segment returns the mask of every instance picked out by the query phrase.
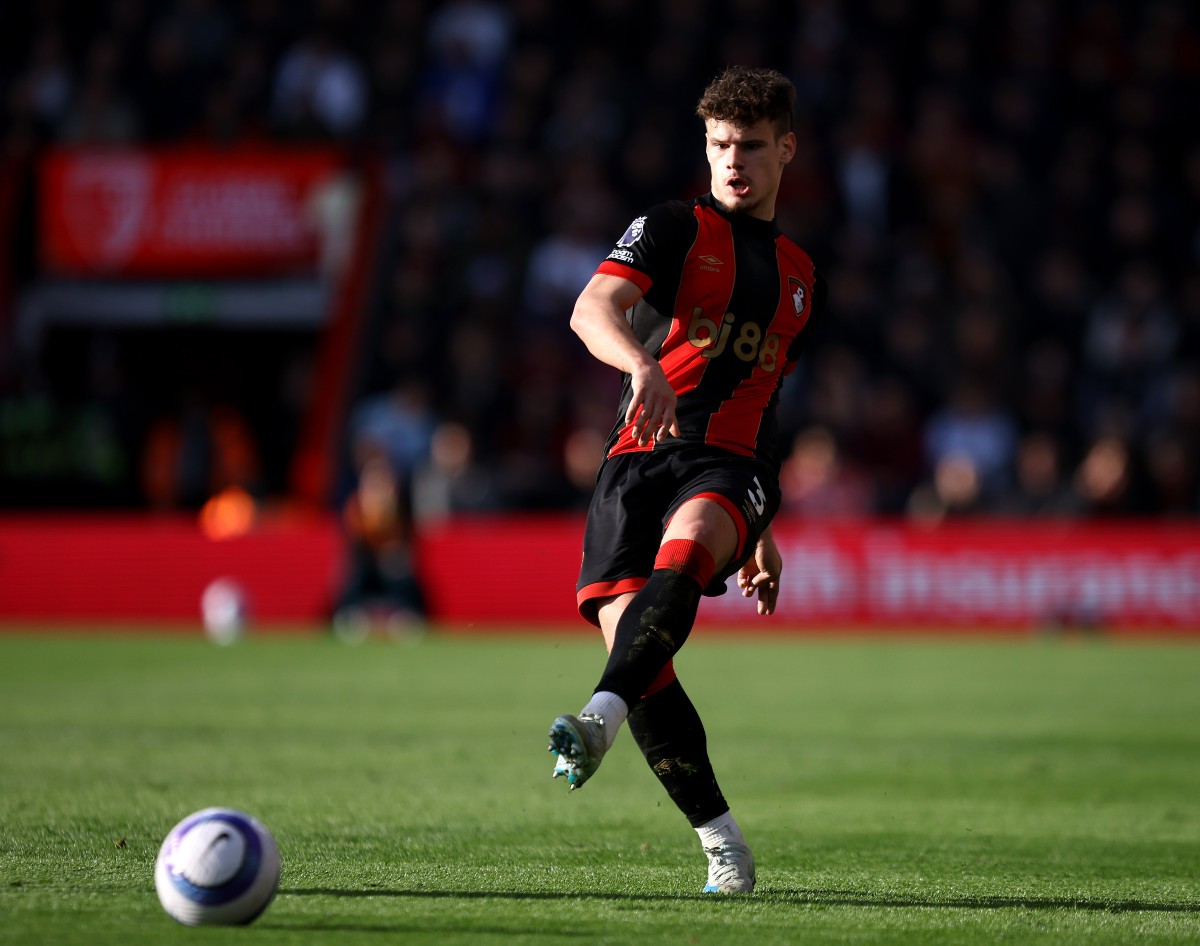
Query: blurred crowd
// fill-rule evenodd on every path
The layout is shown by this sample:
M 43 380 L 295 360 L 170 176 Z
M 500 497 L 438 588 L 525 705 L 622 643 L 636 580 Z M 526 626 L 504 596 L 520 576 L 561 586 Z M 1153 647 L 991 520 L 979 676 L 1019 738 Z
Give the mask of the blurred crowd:
M 8 154 L 35 152 L 52 143 L 279 140 L 335 140 L 384 158 L 393 223 L 383 283 L 347 425 L 349 469 L 386 457 L 419 519 L 471 510 L 575 508 L 586 501 L 604 437 L 613 422 L 619 378 L 591 358 L 567 328 L 574 298 L 632 218 L 660 200 L 691 197 L 707 188 L 702 129 L 693 107 L 707 81 L 727 63 L 776 66 L 797 85 L 800 152 L 783 180 L 778 223 L 817 260 L 830 285 L 830 316 L 783 395 L 785 511 L 809 516 L 906 515 L 932 521 L 955 515 L 1196 516 L 1200 507 L 1200 12 L 1189 0 L 723 0 L 596 0 L 587 4 L 486 0 L 238 0 L 28 0 L 0 12 L 3 145 Z

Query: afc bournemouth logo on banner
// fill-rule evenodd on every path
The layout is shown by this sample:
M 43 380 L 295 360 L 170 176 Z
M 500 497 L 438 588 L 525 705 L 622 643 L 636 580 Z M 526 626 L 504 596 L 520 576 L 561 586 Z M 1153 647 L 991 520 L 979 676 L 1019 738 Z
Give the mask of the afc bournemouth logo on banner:
M 65 163 L 61 187 L 60 210 L 75 251 L 85 260 L 89 269 L 107 270 L 122 268 L 136 253 L 152 220 L 152 204 L 155 174 L 152 162 L 144 156 L 130 153 L 85 153 Z
M 789 277 L 789 288 L 796 315 L 799 316 L 803 314 L 806 302 L 807 291 L 803 283 L 798 279 L 794 277 Z

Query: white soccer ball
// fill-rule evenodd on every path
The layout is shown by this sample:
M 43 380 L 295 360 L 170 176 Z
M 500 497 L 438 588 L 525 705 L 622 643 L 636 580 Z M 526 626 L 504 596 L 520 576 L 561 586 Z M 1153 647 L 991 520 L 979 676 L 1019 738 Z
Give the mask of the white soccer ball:
M 205 587 L 201 597 L 201 614 L 206 633 L 213 642 L 223 645 L 233 644 L 245 635 L 247 624 L 247 604 L 245 592 L 237 582 L 229 578 L 217 578 Z
M 166 837 L 159 851 L 155 871 L 155 885 L 160 902 L 170 916 L 183 925 L 237 925 L 250 923 L 264 911 L 276 893 L 281 869 L 281 862 L 277 846 L 270 832 L 255 818 L 234 809 L 214 807 L 195 812 L 177 824 Z

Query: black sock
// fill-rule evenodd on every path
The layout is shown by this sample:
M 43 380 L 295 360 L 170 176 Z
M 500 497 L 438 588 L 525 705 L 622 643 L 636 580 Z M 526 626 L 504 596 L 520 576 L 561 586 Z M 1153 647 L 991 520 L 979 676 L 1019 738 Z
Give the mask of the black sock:
M 617 624 L 613 648 L 596 690 L 616 693 L 632 709 L 653 682 L 661 670 L 685 642 L 695 620 L 702 591 L 695 579 L 670 569 L 657 569 L 631 601 Z
M 699 715 L 679 682 L 675 680 L 663 689 L 631 705 L 627 722 L 634 738 L 652 770 L 671 798 L 693 827 L 698 827 L 726 812 L 729 807 L 719 787 L 707 753 L 706 735 Z

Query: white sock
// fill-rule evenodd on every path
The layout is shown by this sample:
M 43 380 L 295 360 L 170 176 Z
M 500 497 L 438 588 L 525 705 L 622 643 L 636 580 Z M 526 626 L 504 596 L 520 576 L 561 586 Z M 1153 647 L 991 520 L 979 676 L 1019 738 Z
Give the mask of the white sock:
M 704 848 L 714 847 L 727 841 L 745 845 L 745 839 L 736 821 L 729 810 L 725 813 L 696 828 L 697 833 Z
M 620 727 L 626 720 L 629 710 L 624 700 L 616 694 L 609 691 L 597 691 L 582 710 L 580 714 L 594 714 L 599 716 L 604 720 L 607 748 L 611 748 Z

